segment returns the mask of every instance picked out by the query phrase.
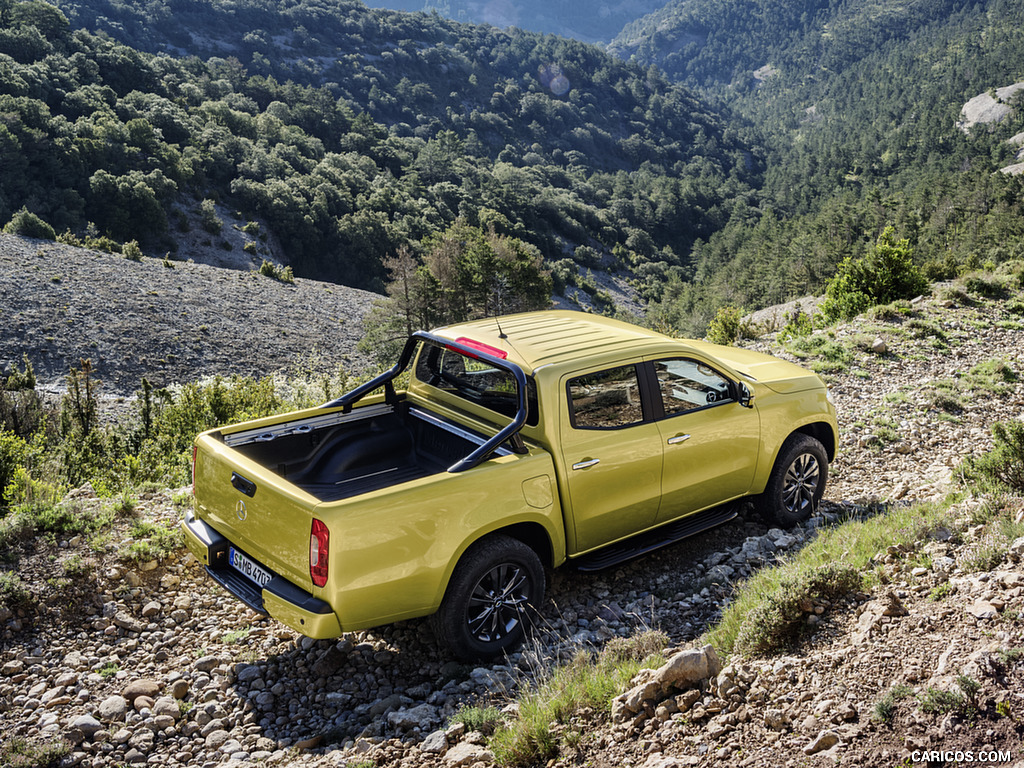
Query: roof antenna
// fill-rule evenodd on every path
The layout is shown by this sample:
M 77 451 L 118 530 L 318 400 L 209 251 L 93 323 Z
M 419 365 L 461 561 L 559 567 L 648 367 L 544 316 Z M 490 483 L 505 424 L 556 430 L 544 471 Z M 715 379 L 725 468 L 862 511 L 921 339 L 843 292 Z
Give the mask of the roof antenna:
M 497 317 L 495 319 L 496 324 L 499 331 L 499 334 L 498 338 L 505 340 L 509 337 L 503 332 Z

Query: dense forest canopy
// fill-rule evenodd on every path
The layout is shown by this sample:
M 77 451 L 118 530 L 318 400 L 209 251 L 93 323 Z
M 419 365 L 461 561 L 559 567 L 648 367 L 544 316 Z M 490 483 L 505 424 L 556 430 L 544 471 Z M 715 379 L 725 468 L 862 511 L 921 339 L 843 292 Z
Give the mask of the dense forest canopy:
M 624 26 L 641 16 L 657 11 L 663 4 L 663 0 L 603 0 L 599 5 L 569 0 L 367 0 L 368 6 L 404 11 L 435 11 L 446 17 L 462 22 L 491 25 L 502 28 L 512 26 L 531 31 L 557 35 L 587 42 L 607 42 L 620 33 Z
M 216 2 L 66 3 L 63 12 L 41 1 L 6 2 L 0 37 L 0 109 L 5 116 L 0 152 L 5 167 L 18 170 L 0 180 L 0 222 L 24 205 L 58 230 L 94 227 L 116 239 L 157 243 L 173 234 L 179 202 L 214 197 L 268 223 L 283 244 L 297 273 L 378 289 L 386 278 L 381 263 L 403 244 L 420 241 L 460 218 L 535 245 L 549 262 L 571 257 L 590 267 L 615 259 L 626 265 L 652 261 L 682 268 L 692 243 L 710 236 L 726 219 L 734 199 L 749 194 L 760 170 L 754 155 L 719 115 L 654 71 L 628 65 L 589 45 L 550 36 L 456 24 L 435 15 L 374 11 L 344 0 Z
M 1024 5 L 1003 0 L 789 0 L 684 0 L 630 25 L 609 49 L 645 66 L 657 65 L 713 102 L 726 103 L 734 118 L 756 126 L 767 169 L 757 196 L 759 209 L 734 219 L 691 253 L 697 279 L 671 284 L 665 302 L 654 309 L 671 324 L 700 324 L 708 306 L 728 302 L 751 308 L 795 296 L 801 284 L 822 285 L 843 258 L 861 254 L 890 224 L 909 240 L 919 261 L 929 263 L 931 275 L 940 277 L 984 263 L 1024 255 L 1021 177 L 996 172 L 1013 161 L 1018 148 L 1006 140 L 1024 130 L 1024 110 L 1018 98 L 1006 120 L 963 131 L 956 128 L 961 109 L 970 98 L 1024 80 Z

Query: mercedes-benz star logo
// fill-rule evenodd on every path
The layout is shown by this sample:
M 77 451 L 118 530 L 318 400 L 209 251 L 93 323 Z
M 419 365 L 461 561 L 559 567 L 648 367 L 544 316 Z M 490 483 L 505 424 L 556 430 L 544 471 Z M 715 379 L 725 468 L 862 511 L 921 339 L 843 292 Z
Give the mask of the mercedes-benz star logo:
M 243 500 L 239 500 L 236 505 L 235 510 L 237 518 L 241 521 L 245 520 L 247 516 L 247 509 Z

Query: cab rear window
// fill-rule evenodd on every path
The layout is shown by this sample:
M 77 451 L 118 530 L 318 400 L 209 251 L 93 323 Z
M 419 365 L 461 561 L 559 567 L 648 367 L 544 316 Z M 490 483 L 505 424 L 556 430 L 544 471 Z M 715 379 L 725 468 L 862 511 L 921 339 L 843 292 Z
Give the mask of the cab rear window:
M 428 343 L 423 345 L 413 374 L 417 380 L 479 406 L 486 408 L 509 418 L 514 418 L 517 409 L 516 384 L 511 373 L 494 367 L 481 360 L 469 357 L 451 349 Z M 534 426 L 538 425 L 538 404 L 534 380 L 527 376 L 527 425 Z

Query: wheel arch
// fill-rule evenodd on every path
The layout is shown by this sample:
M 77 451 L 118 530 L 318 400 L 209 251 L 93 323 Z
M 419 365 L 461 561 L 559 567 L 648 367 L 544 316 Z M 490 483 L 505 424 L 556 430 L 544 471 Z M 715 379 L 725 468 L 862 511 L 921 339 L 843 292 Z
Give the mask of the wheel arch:
M 837 447 L 836 442 L 836 435 L 831 425 L 826 422 L 812 422 L 796 429 L 787 439 L 788 440 L 795 434 L 805 434 L 817 440 L 825 447 L 826 454 L 830 463 L 835 459 Z
M 544 568 L 554 568 L 554 548 L 550 537 L 546 529 L 538 523 L 522 522 L 489 532 L 484 538 L 496 535 L 506 535 L 522 542 L 535 551 Z
M 556 560 L 556 544 L 547 528 L 539 522 L 520 521 L 500 527 L 478 531 L 472 536 L 467 538 L 449 562 L 438 587 L 436 602 L 438 606 L 448 590 L 454 571 L 469 551 L 481 543 L 497 537 L 504 536 L 515 539 L 525 544 L 534 551 L 545 568 L 553 568 L 565 560 L 563 548 L 560 560 Z

